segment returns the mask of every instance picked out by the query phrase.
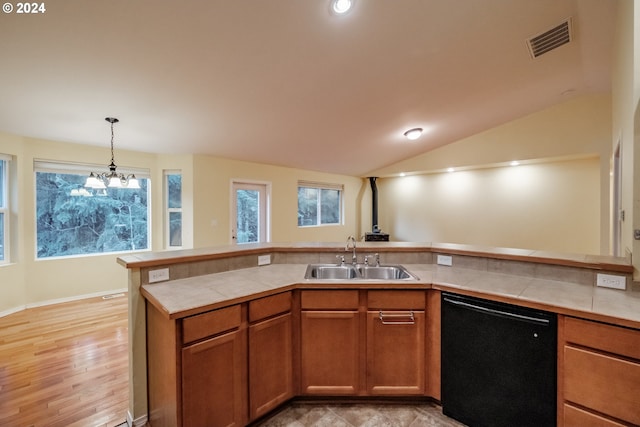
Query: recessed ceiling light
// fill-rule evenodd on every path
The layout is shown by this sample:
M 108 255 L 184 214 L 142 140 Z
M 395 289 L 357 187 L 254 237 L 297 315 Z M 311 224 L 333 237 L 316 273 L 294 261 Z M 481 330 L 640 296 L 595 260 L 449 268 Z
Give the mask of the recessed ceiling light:
M 447 170 L 447 172 L 451 173 L 455 171 L 456 170 L 452 167 L 449 167 Z
M 401 177 L 405 177 L 406 175 L 406 173 L 402 172 L 398 175 Z
M 424 129 L 420 128 L 413 128 L 404 132 L 404 136 L 405 136 L 410 140 L 414 140 L 418 139 L 421 135 Z
M 352 8 L 354 1 L 355 0 L 332 0 L 331 5 L 331 10 L 335 13 L 339 15 L 341 15 L 346 13 Z
M 517 161 L 512 161 L 511 163 L 510 161 L 510 166 L 517 166 L 521 164 Z

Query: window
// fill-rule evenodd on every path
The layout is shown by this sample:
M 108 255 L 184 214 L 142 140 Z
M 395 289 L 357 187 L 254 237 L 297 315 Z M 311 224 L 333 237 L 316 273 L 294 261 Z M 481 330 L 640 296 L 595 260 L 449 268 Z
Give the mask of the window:
M 105 167 L 96 166 L 35 161 L 36 193 L 36 221 L 37 259 L 131 251 L 149 249 L 149 187 L 148 170 L 117 170 L 125 174 L 136 173 L 141 189 L 109 188 L 100 190 L 88 189 L 83 187 L 90 170 L 101 170 Z
M 165 171 L 165 191 L 166 207 L 167 211 L 166 216 L 166 227 L 165 227 L 167 246 L 170 248 L 182 247 L 182 195 L 182 176 L 180 172 L 170 171 Z
M 342 199 L 343 185 L 326 184 L 303 182 L 298 182 L 298 226 L 312 226 L 334 224 L 341 224 L 342 220 Z
M 0 154 L 0 264 L 4 264 L 9 262 L 9 255 L 8 251 L 9 245 L 9 221 L 10 215 L 8 198 L 9 190 L 9 165 L 10 157 Z

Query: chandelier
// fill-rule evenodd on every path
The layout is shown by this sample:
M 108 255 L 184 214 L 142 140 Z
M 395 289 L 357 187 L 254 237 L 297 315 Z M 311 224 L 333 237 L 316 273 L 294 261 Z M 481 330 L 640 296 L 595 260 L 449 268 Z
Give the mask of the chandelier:
M 85 183 L 85 187 L 94 189 L 117 188 L 122 188 L 139 189 L 140 187 L 139 183 L 134 174 L 125 175 L 117 172 L 117 167 L 114 162 L 114 124 L 120 121 L 116 118 L 108 117 L 104 119 L 111 124 L 111 162 L 109 166 L 109 172 L 97 173 L 91 172 Z

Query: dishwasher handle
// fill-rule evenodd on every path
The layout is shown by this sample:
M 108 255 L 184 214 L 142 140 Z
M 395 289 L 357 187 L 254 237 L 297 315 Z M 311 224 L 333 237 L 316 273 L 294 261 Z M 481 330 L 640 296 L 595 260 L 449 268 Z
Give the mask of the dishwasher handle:
M 519 320 L 533 323 L 546 326 L 550 326 L 550 321 L 547 319 L 523 315 L 517 313 L 500 310 L 495 309 L 465 302 L 449 298 L 445 296 L 444 299 L 445 302 L 469 309 L 497 316 L 512 318 Z

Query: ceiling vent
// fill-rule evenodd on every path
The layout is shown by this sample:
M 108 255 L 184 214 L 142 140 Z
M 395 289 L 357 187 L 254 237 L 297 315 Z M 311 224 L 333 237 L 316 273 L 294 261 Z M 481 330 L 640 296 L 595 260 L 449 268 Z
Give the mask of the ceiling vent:
M 532 58 L 536 58 L 550 51 L 570 42 L 571 42 L 572 38 L 571 18 L 569 18 L 559 25 L 531 38 L 527 40 L 527 45 Z

